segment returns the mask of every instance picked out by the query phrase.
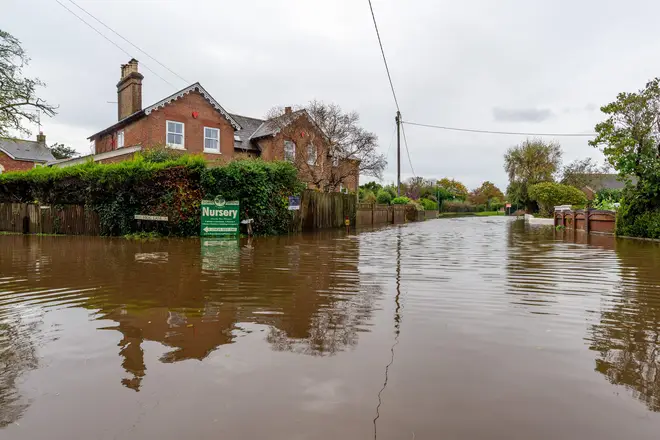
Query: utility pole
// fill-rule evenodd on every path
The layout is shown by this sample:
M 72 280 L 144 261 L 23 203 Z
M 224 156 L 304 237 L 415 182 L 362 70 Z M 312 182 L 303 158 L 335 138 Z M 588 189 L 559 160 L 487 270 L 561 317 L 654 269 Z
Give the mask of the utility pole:
M 401 196 L 400 191 L 400 179 L 401 169 L 400 162 L 401 162 L 400 158 L 401 148 L 400 141 L 401 115 L 398 110 L 395 118 L 397 130 L 397 196 L 399 197 Z

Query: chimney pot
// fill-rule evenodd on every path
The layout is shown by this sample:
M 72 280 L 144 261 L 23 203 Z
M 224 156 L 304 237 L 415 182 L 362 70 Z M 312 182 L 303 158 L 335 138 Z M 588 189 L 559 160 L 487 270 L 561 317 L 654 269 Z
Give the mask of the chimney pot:
M 292 107 L 288 106 L 286 107 L 285 108 L 285 114 L 287 114 L 287 115 L 292 113 Z
M 45 144 L 46 142 L 46 136 L 42 133 L 44 132 L 39 132 L 39 134 L 37 136 L 37 142 L 42 143 L 40 144 Z
M 134 113 L 142 109 L 142 85 L 143 75 L 139 73 L 138 67 L 139 63 L 136 59 L 132 59 L 126 64 L 121 64 L 121 78 L 117 85 L 118 101 L 118 119 L 121 120 Z

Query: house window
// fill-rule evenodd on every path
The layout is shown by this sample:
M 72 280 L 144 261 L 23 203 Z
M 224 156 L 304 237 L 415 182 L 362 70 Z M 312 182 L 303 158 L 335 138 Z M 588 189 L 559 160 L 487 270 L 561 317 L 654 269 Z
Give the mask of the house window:
M 166 121 L 166 128 L 167 132 L 166 137 L 167 141 L 167 145 L 173 148 L 184 149 L 184 124 L 179 122 L 173 121 Z
M 315 145 L 311 144 L 309 144 L 307 148 L 307 161 L 308 165 L 315 165 L 317 157 L 317 149 Z
M 124 146 L 124 130 L 122 130 L 117 133 L 117 148 L 123 148 Z
M 285 141 L 284 144 L 284 158 L 286 161 L 293 162 L 295 161 L 295 143 L 290 141 Z
M 214 128 L 204 127 L 204 150 L 210 152 L 220 153 L 219 136 L 219 128 Z
M 0 166 L 0 173 L 1 175 L 4 171 L 5 169 L 1 164 Z
M 339 158 L 336 154 L 332 159 L 332 166 L 334 167 L 338 167 L 339 165 Z
M 339 188 L 339 192 L 342 193 L 344 192 L 343 183 L 340 183 Z

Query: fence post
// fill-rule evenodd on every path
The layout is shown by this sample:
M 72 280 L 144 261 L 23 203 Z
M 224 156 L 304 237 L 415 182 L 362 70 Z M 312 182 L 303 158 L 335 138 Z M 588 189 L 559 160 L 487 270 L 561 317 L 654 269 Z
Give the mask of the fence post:
M 590 222 L 589 218 L 590 212 L 590 208 L 586 207 L 584 211 L 585 219 L 585 230 L 588 235 L 590 232 Z

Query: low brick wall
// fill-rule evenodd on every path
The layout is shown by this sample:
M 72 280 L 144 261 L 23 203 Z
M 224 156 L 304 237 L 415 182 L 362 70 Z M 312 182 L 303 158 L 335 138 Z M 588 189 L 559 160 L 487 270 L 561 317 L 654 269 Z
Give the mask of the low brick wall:
M 563 226 L 567 229 L 581 230 L 587 232 L 593 232 L 610 234 L 614 234 L 615 230 L 616 214 L 614 211 L 595 210 L 564 210 L 555 212 L 554 223 L 555 226 Z

